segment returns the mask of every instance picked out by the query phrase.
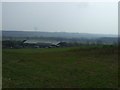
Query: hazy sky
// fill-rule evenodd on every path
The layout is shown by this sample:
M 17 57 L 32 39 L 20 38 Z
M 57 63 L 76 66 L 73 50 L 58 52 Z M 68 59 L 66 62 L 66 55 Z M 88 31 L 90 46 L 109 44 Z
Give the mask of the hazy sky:
M 2 27 L 2 3 L 0 1 L 0 43 L 2 39 L 2 31 L 1 33 Z M 0 49 L 0 52 L 1 54 L 1 52 L 2 51 Z M 0 47 L 0 48 L 1 49 L 1 46 Z M 1 45 L 1 43 L 0 44 Z
M 33 30 L 40 31 L 59 32 L 71 32 L 90 33 L 109 34 L 117 34 L 118 32 L 118 8 L 117 3 L 111 2 L 104 3 L 92 2 L 79 2 L 75 3 L 71 2 L 55 2 L 44 2 L 46 3 L 40 2 L 15 2 L 5 2 L 3 3 L 2 4 L 2 22 L 3 30 Z

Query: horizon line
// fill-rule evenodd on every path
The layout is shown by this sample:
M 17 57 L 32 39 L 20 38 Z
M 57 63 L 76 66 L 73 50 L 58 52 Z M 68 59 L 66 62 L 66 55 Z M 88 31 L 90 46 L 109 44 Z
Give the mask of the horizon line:
M 72 32 L 60 31 L 43 31 L 31 30 L 21 30 L 23 31 L 19 30 L 0 30 L 3 31 L 15 31 L 28 32 L 42 32 L 55 33 L 72 33 L 85 34 L 92 34 L 105 35 L 119 35 L 119 32 L 118 34 L 114 34 L 102 33 L 92 33 L 88 32 L 90 33 L 84 32 Z

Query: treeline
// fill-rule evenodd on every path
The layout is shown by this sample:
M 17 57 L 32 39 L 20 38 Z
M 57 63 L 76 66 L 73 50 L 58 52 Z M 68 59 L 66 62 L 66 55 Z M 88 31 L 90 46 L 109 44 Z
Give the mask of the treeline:
M 57 37 L 3 37 L 3 40 L 36 40 L 40 41 L 38 40 L 44 41 L 48 41 L 63 42 L 75 42 L 85 44 L 83 43 L 87 44 L 85 43 L 90 44 L 97 44 L 95 43 L 99 44 L 98 43 L 102 44 L 100 43 L 105 44 L 117 44 L 118 42 L 118 38 L 113 37 L 109 37 L 95 38 L 71 38 Z
M 53 48 L 64 47 L 79 46 L 94 46 L 109 45 L 119 45 L 117 43 L 109 44 L 105 44 L 101 41 L 97 40 L 99 41 L 93 42 L 88 41 L 84 42 L 78 42 L 74 41 L 70 42 L 61 41 L 55 44 L 51 43 L 53 42 L 45 43 L 47 42 L 43 42 L 31 43 L 33 42 L 29 43 L 25 42 L 28 40 L 18 40 L 20 41 L 14 40 L 3 40 L 2 43 L 2 48 Z

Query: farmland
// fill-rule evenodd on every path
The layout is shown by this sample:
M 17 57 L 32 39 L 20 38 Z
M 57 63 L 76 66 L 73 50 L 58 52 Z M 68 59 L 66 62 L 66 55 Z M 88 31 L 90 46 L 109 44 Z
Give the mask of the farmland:
M 58 87 L 65 88 L 75 88 L 73 87 L 82 88 L 113 88 L 118 87 L 118 54 L 117 47 L 115 46 L 82 46 L 78 47 L 71 47 L 57 48 L 37 49 L 3 49 L 3 62 L 2 60 L 3 68 L 3 88 L 60 88 Z

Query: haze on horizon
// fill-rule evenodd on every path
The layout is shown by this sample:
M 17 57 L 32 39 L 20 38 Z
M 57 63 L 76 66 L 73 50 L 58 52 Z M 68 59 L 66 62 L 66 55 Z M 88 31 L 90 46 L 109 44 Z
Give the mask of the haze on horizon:
M 5 2 L 3 3 L 2 4 L 2 30 L 6 30 L 27 31 L 32 31 L 53 32 L 72 32 L 87 33 L 106 34 L 118 34 L 118 6 L 116 2 L 99 2 L 101 3 L 95 2 L 75 2 L 77 3 L 71 2 Z

